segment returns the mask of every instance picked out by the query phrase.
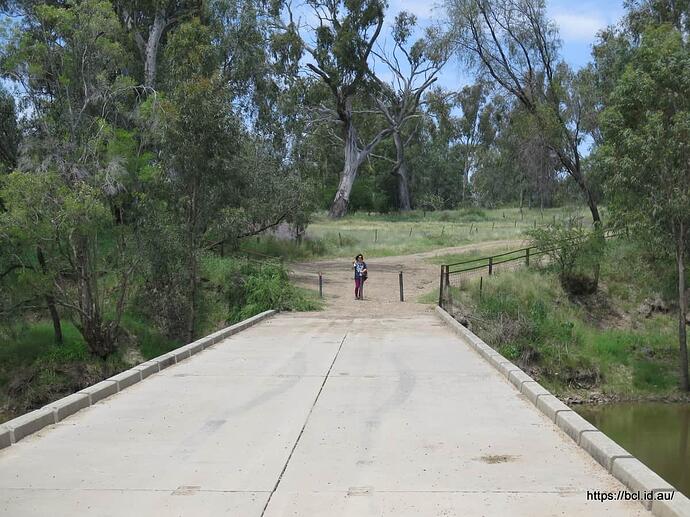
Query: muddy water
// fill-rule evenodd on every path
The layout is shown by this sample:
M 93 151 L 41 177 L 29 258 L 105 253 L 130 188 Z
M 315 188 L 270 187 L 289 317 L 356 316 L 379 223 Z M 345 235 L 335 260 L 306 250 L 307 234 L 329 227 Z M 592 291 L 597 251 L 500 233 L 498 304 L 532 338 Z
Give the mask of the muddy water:
M 690 497 L 690 404 L 646 403 L 622 403 L 597 406 L 575 406 L 573 409 L 657 473 L 677 489 Z

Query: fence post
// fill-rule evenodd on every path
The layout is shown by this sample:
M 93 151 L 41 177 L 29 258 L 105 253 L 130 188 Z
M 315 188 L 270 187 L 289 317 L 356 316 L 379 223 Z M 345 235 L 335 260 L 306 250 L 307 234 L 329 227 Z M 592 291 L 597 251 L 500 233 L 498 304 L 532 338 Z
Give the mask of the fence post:
M 484 277 L 480 276 L 480 291 L 479 296 L 481 302 L 483 290 L 483 278 Z
M 526 251 L 526 266 L 529 267 L 530 261 L 530 248 L 527 248 Z
M 447 290 L 448 288 L 448 292 L 450 292 L 449 287 L 450 287 L 449 276 L 449 267 L 446 267 L 445 274 L 445 285 Z
M 321 272 L 319 272 L 319 292 L 320 298 L 323 298 L 323 277 Z
M 488 274 L 491 276 L 493 272 L 493 257 L 489 257 L 488 268 Z
M 441 268 L 440 280 L 439 293 L 439 299 L 438 303 L 439 307 L 443 307 L 443 302 L 444 272 L 447 267 L 442 265 Z
M 378 236 L 378 229 L 375 229 L 375 243 L 377 242 Z
M 341 248 L 342 246 L 342 237 L 340 232 L 338 232 L 339 240 L 339 244 Z
M 404 294 L 403 277 L 403 273 L 401 270 L 399 273 L 399 279 L 400 297 L 400 301 L 403 302 L 404 302 Z

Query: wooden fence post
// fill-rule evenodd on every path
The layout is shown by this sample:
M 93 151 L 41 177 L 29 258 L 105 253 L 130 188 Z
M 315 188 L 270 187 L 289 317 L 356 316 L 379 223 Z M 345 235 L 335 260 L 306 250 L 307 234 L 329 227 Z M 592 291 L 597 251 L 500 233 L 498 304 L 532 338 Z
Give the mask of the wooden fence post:
M 526 266 L 529 267 L 530 261 L 530 248 L 527 248 L 526 251 Z
M 319 272 L 319 292 L 320 298 L 323 298 L 323 277 L 321 272 Z
M 491 276 L 493 272 L 493 257 L 489 257 L 488 268 L 488 272 L 489 276 Z
M 399 273 L 399 279 L 400 297 L 400 301 L 403 302 L 404 302 L 404 294 L 403 277 L 403 273 L 401 270 Z
M 443 307 L 443 302 L 444 272 L 447 267 L 442 265 L 441 268 L 440 280 L 439 291 L 439 299 L 438 303 L 439 307 Z

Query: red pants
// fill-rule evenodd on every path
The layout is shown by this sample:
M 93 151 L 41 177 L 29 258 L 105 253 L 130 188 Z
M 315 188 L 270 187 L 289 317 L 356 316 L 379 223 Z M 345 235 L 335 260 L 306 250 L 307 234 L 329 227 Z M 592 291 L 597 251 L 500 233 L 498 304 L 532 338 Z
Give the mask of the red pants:
M 357 298 L 361 298 L 362 296 L 362 291 L 363 281 L 361 277 L 359 278 L 355 278 L 355 297 Z

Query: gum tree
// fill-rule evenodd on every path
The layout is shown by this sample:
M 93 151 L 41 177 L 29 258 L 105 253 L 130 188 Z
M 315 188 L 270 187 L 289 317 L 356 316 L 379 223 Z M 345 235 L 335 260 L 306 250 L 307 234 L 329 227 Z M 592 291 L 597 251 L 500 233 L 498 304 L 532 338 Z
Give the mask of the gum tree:
M 609 100 L 609 105 L 602 115 L 602 124 L 604 143 L 599 154 L 608 175 L 606 184 L 613 212 L 648 236 L 647 242 L 674 250 L 678 281 L 679 356 L 681 388 L 686 391 L 690 389 L 688 377 L 686 276 L 688 245 L 690 234 L 690 98 L 687 94 L 690 89 L 690 46 L 679 31 L 668 23 L 643 32 L 640 45 L 634 51 Z
M 369 77 L 369 58 L 383 27 L 385 3 L 381 0 L 309 0 L 307 3 L 311 9 L 315 25 L 308 25 L 299 20 L 295 20 L 289 5 L 286 7 L 288 21 L 276 18 L 275 26 L 284 33 L 277 41 L 283 47 L 299 48 L 307 54 L 308 71 L 325 84 L 329 92 L 330 104 L 321 103 L 315 111 L 314 120 L 337 124 L 340 135 L 336 135 L 343 148 L 344 165 L 340 175 L 339 184 L 328 214 L 334 218 L 343 217 L 347 212 L 351 191 L 360 167 L 382 140 L 392 133 L 389 127 L 380 130 L 367 142 L 362 141 L 356 119 L 357 111 L 354 106 L 356 97 L 370 92 L 372 87 Z
M 545 0 L 445 0 L 450 22 L 450 34 L 458 54 L 474 67 L 480 74 L 489 78 L 518 101 L 533 117 L 549 148 L 557 157 L 562 167 L 578 185 L 589 207 L 595 226 L 601 221 L 596 198 L 584 174 L 579 147 L 584 135 L 583 128 L 584 106 L 576 86 L 576 76 L 558 56 L 559 43 L 557 28 L 546 17 Z
M 408 166 L 405 156 L 405 152 L 416 132 L 418 125 L 410 131 L 405 131 L 410 123 L 421 116 L 419 109 L 422 102 L 422 95 L 437 81 L 437 76 L 447 59 L 443 43 L 428 38 L 421 38 L 410 45 L 409 40 L 417 22 L 415 16 L 403 11 L 396 16 L 391 32 L 393 43 L 393 50 L 388 54 L 383 50 L 374 52 L 375 56 L 386 65 L 392 76 L 390 83 L 384 83 L 374 75 L 374 80 L 379 84 L 380 92 L 375 102 L 391 131 L 396 153 L 392 173 L 397 179 L 399 209 L 405 211 L 411 208 Z

